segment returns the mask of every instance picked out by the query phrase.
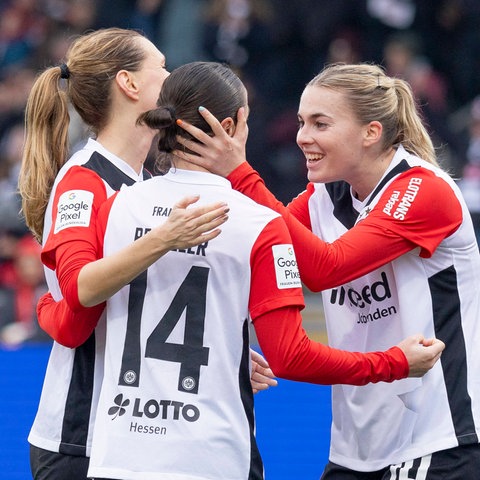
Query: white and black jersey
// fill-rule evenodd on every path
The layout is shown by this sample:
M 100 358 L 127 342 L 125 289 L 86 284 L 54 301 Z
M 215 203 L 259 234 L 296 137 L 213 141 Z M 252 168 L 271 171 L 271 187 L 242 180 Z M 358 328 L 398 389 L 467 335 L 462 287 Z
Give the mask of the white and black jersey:
M 104 323 L 101 319 L 94 333 L 83 345 L 74 349 L 68 348 L 54 342 L 49 359 L 38 410 L 28 438 L 30 444 L 49 451 L 81 456 L 90 456 L 91 437 L 99 389 L 103 373 L 104 337 Z M 61 169 L 56 179 L 45 215 L 43 249 L 53 251 L 56 245 L 70 235 L 95 236 L 95 230 L 92 214 L 103 202 L 123 185 L 130 185 L 150 176 L 146 171 L 138 175 L 129 165 L 108 151 L 91 138 Z M 57 301 L 63 297 L 54 271 L 45 267 L 45 273 L 49 290 Z M 86 186 L 79 187 L 76 181 L 76 171 L 81 170 Z M 81 216 L 75 207 L 82 204 Z
M 410 378 L 389 384 L 383 383 L 361 386 L 333 386 L 332 406 L 333 416 L 330 461 L 357 471 L 371 471 L 437 451 L 478 442 L 480 423 L 480 383 L 477 378 L 480 367 L 480 258 L 468 210 L 455 183 L 447 174 L 409 154 L 400 146 L 389 169 L 373 194 L 363 202 L 355 200 L 347 183 L 316 184 L 308 203 L 313 232 L 327 242 L 333 242 L 355 225 L 373 218 L 383 226 L 383 236 L 401 235 L 418 247 L 366 275 L 322 293 L 330 346 L 355 351 L 373 351 L 385 349 L 411 334 L 419 333 L 444 340 L 446 347 L 439 362 L 423 378 Z M 448 219 L 429 215 L 433 202 L 443 202 Z M 359 236 L 358 243 L 372 241 Z
M 249 329 L 250 314 L 273 310 L 304 301 L 298 277 L 289 282 L 275 266 L 274 258 L 293 256 L 290 238 L 281 216 L 232 190 L 228 180 L 205 172 L 171 170 L 169 174 L 123 189 L 101 208 L 98 224 L 105 218 L 104 255 L 108 256 L 166 221 L 174 204 L 187 195 L 200 194 L 199 205 L 225 200 L 229 207 L 229 219 L 221 226 L 222 233 L 212 241 L 189 249 L 169 252 L 107 302 L 107 324 L 105 372 L 95 427 L 89 475 L 97 478 L 188 480 L 227 478 L 231 480 L 263 479 L 263 465 L 256 445 L 253 400 L 250 378 Z M 285 228 L 276 231 L 280 221 Z M 251 265 L 254 256 L 259 264 Z

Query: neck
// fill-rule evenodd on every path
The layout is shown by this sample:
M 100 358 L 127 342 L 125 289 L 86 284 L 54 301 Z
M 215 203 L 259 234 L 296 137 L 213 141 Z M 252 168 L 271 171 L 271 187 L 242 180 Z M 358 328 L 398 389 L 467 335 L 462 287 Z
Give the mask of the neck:
M 134 169 L 137 174 L 141 172 L 143 165 L 151 146 L 154 135 L 152 130 L 143 126 L 136 126 L 135 128 L 125 129 L 114 126 L 108 126 L 100 132 L 97 137 L 97 141 L 104 147 L 112 153 L 123 160 Z
M 172 155 L 172 165 L 176 168 L 185 170 L 198 171 L 211 173 L 206 169 L 200 166 L 194 164 L 174 155 Z
M 395 154 L 395 149 L 392 147 L 387 150 L 379 154 L 373 161 L 369 160 L 360 164 L 358 170 L 360 173 L 354 181 L 349 182 L 352 188 L 352 193 L 358 200 L 363 201 L 369 196 L 385 173 L 389 166 Z

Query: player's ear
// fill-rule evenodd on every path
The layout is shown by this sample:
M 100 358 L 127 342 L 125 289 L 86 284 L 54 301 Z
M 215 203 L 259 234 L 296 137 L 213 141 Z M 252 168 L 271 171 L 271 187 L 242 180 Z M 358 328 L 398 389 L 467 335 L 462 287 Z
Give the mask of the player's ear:
M 235 125 L 234 121 L 231 117 L 227 117 L 221 122 L 220 122 L 223 128 L 229 136 L 233 136 L 235 132 Z
M 372 121 L 365 127 L 364 136 L 364 141 L 366 145 L 371 145 L 377 143 L 381 141 L 383 129 L 383 125 L 377 121 Z
M 120 70 L 116 75 L 115 80 L 118 87 L 127 97 L 137 100 L 139 95 L 139 90 L 137 82 L 134 74 L 127 70 Z

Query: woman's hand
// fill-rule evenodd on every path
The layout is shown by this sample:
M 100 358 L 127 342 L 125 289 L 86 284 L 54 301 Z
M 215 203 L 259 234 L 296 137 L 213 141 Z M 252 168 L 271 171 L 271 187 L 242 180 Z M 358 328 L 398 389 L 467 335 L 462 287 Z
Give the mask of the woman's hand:
M 213 137 L 199 129 L 181 120 L 176 121 L 178 125 L 198 140 L 199 143 L 177 135 L 177 141 L 194 153 L 189 153 L 179 150 L 172 152 L 177 156 L 193 164 L 197 165 L 223 177 L 227 177 L 231 172 L 241 164 L 246 161 L 246 143 L 248 136 L 248 129 L 244 107 L 240 108 L 238 112 L 236 128 L 233 136 L 229 136 L 220 123 L 208 110 L 201 107 L 199 110 L 201 114 L 210 126 L 213 132 Z
M 434 338 L 430 339 L 425 339 L 420 333 L 407 338 L 398 344 L 398 346 L 404 353 L 407 359 L 409 366 L 409 377 L 421 377 L 433 367 L 440 357 L 445 345 L 442 341 Z
M 265 390 L 272 386 L 277 386 L 278 382 L 275 378 L 273 373 L 264 357 L 254 350 L 250 348 L 252 367 L 251 378 L 251 382 L 252 388 L 254 395 L 260 391 Z
M 199 200 L 199 195 L 193 195 L 184 198 L 175 204 L 167 221 L 161 226 L 151 231 L 156 233 L 164 243 L 167 250 L 189 248 L 210 241 L 219 235 L 221 231 L 218 227 L 224 223 L 228 218 L 229 207 L 223 202 L 212 204 L 194 208 L 187 208 Z

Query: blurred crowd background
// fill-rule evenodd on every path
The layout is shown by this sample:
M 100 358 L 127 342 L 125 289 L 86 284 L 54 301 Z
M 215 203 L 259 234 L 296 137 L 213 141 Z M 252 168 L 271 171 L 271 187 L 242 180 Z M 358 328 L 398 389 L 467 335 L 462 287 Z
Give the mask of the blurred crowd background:
M 46 290 L 38 246 L 22 222 L 17 186 L 24 131 L 24 108 L 29 91 L 37 74 L 46 67 L 60 64 L 72 38 L 89 30 L 114 26 L 141 30 L 166 55 L 168 70 L 190 61 L 207 60 L 226 62 L 236 70 L 248 87 L 250 105 L 248 158 L 278 198 L 286 203 L 304 188 L 306 183 L 305 163 L 295 142 L 298 100 L 305 84 L 328 63 L 369 61 L 383 65 L 389 74 L 406 79 L 412 87 L 438 151 L 439 161 L 460 183 L 478 229 L 480 213 L 480 2 L 475 0 L 96 0 L 0 0 L 0 346 L 9 348 L 29 342 L 50 341 L 38 327 L 35 312 L 36 301 Z M 89 134 L 72 112 L 71 145 L 73 151 Z

